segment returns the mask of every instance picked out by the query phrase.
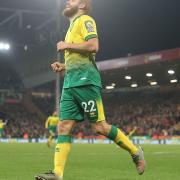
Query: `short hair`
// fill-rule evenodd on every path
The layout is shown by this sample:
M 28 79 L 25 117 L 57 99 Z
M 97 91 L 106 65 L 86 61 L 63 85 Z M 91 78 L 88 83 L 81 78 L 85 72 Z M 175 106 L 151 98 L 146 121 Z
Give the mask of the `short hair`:
M 91 12 L 92 8 L 92 0 L 82 0 L 80 1 L 86 4 L 86 5 L 84 10 L 86 14 L 89 14 Z

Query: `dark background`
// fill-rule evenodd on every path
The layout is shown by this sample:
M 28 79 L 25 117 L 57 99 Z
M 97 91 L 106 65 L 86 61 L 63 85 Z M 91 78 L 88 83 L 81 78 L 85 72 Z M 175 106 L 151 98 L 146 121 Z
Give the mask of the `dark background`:
M 99 34 L 100 44 L 100 51 L 97 56 L 97 61 L 102 60 L 126 56 L 129 54 L 133 55 L 179 47 L 180 45 L 180 38 L 179 34 L 180 30 L 180 13 L 179 9 L 180 5 L 180 0 L 101 0 L 93 0 L 93 8 L 92 15 L 96 21 Z M 10 41 L 12 44 L 12 48 L 11 57 L 13 61 L 23 59 L 27 54 L 32 56 L 38 53 L 45 53 L 44 49 L 47 48 L 54 49 L 58 38 L 57 37 L 49 37 L 50 31 L 57 32 L 56 21 L 50 23 L 39 31 L 34 29 L 56 13 L 57 2 L 52 0 L 31 0 L 27 1 L 23 0 L 0 0 L 0 7 L 6 7 L 16 9 L 23 9 L 37 11 L 43 11 L 48 14 L 33 14 L 23 13 L 23 28 L 18 28 L 18 19 L 13 19 L 2 26 L 0 26 L 0 39 L 4 39 Z M 63 36 L 64 36 L 68 26 L 68 21 L 64 16 L 61 22 L 63 29 Z M 11 12 L 4 12 L 0 11 L 0 21 L 2 21 L 11 15 Z M 39 33 L 43 33 L 45 37 L 46 41 L 40 43 L 38 37 Z M 0 59 L 10 59 L 10 54 L 6 55 L 0 54 Z M 24 45 L 28 45 L 29 54 L 24 51 Z M 27 29 L 27 25 L 31 25 L 31 29 Z M 35 49 L 39 51 L 34 53 Z M 64 5 L 65 0 L 62 1 Z

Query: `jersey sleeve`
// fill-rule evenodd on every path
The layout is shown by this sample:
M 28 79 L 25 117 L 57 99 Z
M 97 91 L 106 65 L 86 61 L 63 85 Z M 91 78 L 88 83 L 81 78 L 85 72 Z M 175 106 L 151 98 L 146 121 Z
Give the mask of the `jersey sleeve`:
M 90 39 L 98 37 L 97 31 L 96 24 L 94 20 L 94 19 L 89 16 L 83 16 L 81 20 L 81 33 L 83 37 L 84 40 L 87 41 Z

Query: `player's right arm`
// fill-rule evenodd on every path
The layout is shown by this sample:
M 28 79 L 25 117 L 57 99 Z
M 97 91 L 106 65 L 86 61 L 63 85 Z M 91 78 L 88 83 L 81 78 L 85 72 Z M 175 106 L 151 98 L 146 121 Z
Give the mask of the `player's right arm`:
M 91 38 L 93 39 L 89 39 L 89 40 L 79 44 L 69 43 L 64 42 L 62 41 L 57 44 L 57 47 L 58 51 L 61 50 L 67 50 L 65 49 L 72 50 L 78 52 L 86 52 L 97 53 L 99 49 L 99 42 L 97 38 Z M 57 62 L 52 63 L 51 66 L 53 71 L 57 73 L 58 72 L 64 71 L 65 69 L 65 64 L 61 63 L 56 61 Z
M 79 53 L 84 52 L 97 53 L 99 49 L 99 43 L 98 38 L 94 38 L 90 39 L 82 43 L 76 44 L 78 43 L 67 43 L 63 41 L 61 41 L 58 43 L 57 44 L 57 51 L 72 50 L 70 51 L 81 52 Z
M 136 125 L 131 132 L 130 132 L 128 136 L 132 136 L 136 131 L 137 129 Z
M 49 125 L 49 119 L 48 117 L 45 123 L 45 128 L 48 129 Z

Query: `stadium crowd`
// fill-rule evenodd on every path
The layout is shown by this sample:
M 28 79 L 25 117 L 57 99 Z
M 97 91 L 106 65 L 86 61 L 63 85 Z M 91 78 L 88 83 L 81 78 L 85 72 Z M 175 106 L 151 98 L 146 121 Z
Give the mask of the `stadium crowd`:
M 148 136 L 152 137 L 159 136 L 165 136 L 180 135 L 180 96 L 177 94 L 168 94 L 164 95 L 160 94 L 148 94 L 144 95 L 136 93 L 131 93 L 124 95 L 118 94 L 110 94 L 104 97 L 105 112 L 108 122 L 115 125 L 121 129 L 128 134 L 132 130 L 137 127 L 135 135 L 142 136 Z M 90 135 L 91 133 L 89 126 L 90 126 L 88 122 L 84 124 L 80 125 L 78 129 L 75 129 L 75 133 L 81 132 L 86 135 Z
M 152 137 L 159 136 L 163 136 L 180 135 L 180 95 L 176 93 L 166 94 L 145 94 L 135 93 L 121 94 L 115 93 L 117 94 L 104 94 L 105 113 L 107 118 L 107 121 L 119 127 L 124 130 L 127 134 L 135 127 L 137 127 L 137 132 L 136 130 L 135 135 L 144 136 L 144 135 Z M 6 137 L 24 137 L 33 138 L 44 137 L 46 132 L 44 125 L 46 119 L 42 120 L 39 118 L 38 114 L 34 113 L 29 113 L 22 105 L 18 104 L 19 105 L 7 105 L 0 107 L 0 111 L 4 113 L 9 121 L 5 129 L 5 133 Z M 77 125 L 73 132 L 74 135 L 85 136 L 96 135 L 96 133 L 92 131 L 90 123 L 86 121 Z M 51 97 L 44 99 L 38 98 L 40 102 L 36 104 L 41 108 L 39 109 L 49 109 L 46 112 L 46 116 L 50 115 L 49 112 L 53 112 L 54 102 L 53 104 L 54 97 Z M 45 99 L 46 102 L 47 103 L 43 103 Z
M 136 126 L 138 127 L 136 135 L 163 136 L 180 134 L 180 130 L 178 124 L 180 121 L 180 101 L 178 94 L 162 94 L 158 93 L 158 94 L 141 95 L 137 94 L 128 94 L 124 97 L 116 95 L 112 98 L 111 102 L 107 104 L 106 108 L 107 116 L 109 121 L 116 124 L 117 126 L 122 127 L 124 131 L 128 133 L 132 128 Z
M 3 117 L 1 117 L 2 119 L 7 120 L 7 124 L 5 127 L 4 137 L 11 138 L 13 137 L 18 138 L 37 138 L 44 137 L 45 130 L 44 129 L 44 123 L 39 117 L 37 113 L 31 113 L 26 110 L 21 104 L 14 104 L 10 105 L 6 105 L 0 106 L 0 110 Z

